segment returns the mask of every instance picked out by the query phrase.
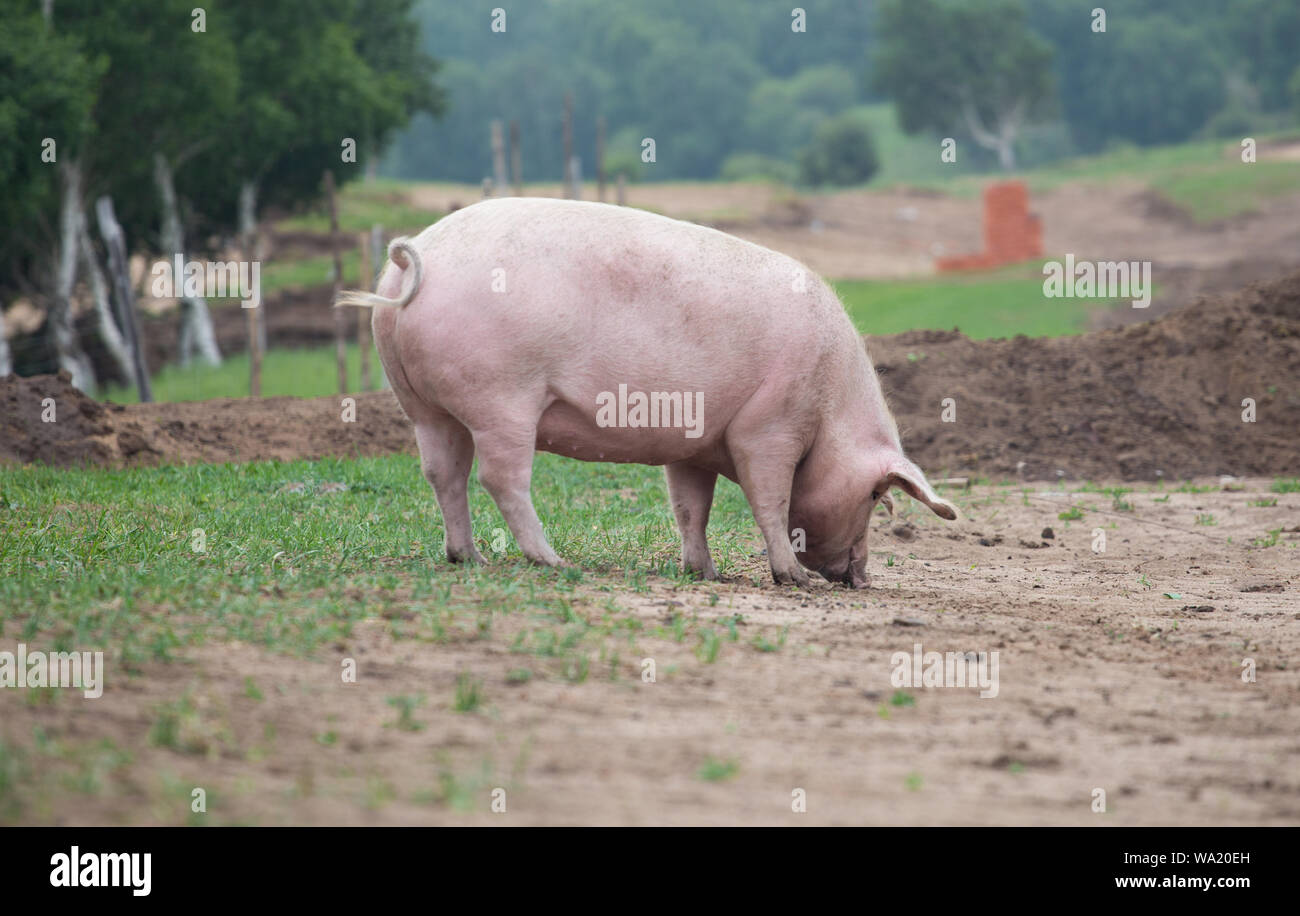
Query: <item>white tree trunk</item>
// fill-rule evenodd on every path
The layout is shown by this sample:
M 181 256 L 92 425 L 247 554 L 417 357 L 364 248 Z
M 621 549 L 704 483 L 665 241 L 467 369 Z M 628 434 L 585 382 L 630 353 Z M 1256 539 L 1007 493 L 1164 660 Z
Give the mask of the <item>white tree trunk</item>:
M 116 364 L 123 380 L 129 384 L 133 379 L 133 366 L 125 339 L 113 317 L 109 290 L 90 239 L 84 210 L 79 208 L 77 215 L 77 234 L 80 259 L 89 281 L 98 319 L 97 330 L 102 343 L 110 356 Z
M 1024 113 L 1025 108 L 1023 100 L 1018 100 L 1009 111 L 1002 114 L 998 119 L 998 128 L 996 132 L 988 130 L 982 122 L 973 104 L 968 101 L 963 104 L 963 115 L 973 139 L 981 146 L 997 152 L 1000 166 L 1007 172 L 1016 168 L 1015 141 Z
M 140 401 L 144 403 L 152 402 L 151 382 L 143 359 L 141 333 L 134 306 L 124 234 L 116 219 L 111 198 L 106 195 L 96 201 L 97 222 L 108 254 L 109 271 L 112 282 L 118 323 L 124 334 L 130 354 L 132 366 L 132 378 L 136 385 Z
M 49 331 L 53 341 L 58 367 L 69 372 L 74 386 L 89 393 L 95 390 L 93 367 L 83 351 L 77 338 L 71 300 L 75 283 L 78 254 L 78 220 L 81 210 L 82 175 L 80 161 L 73 160 L 59 167 L 64 184 L 60 217 L 60 246 L 55 274 L 54 296 L 47 317 Z
M 196 348 L 208 365 L 217 366 L 222 362 L 207 304 L 202 295 L 192 296 L 184 294 L 184 277 L 173 277 L 177 287 L 176 292 L 182 303 L 180 346 L 180 363 L 187 366 Z M 162 204 L 162 230 L 161 239 L 164 252 L 173 261 L 176 254 L 180 254 L 182 262 L 186 262 L 183 232 L 170 164 L 162 153 L 154 153 L 154 176 Z

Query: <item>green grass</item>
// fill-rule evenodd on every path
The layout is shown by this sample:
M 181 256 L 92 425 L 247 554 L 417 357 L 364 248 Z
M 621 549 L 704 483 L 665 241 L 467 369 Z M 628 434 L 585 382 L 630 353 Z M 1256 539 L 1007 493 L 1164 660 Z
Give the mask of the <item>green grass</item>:
M 1250 212 L 1275 197 L 1300 191 L 1300 162 L 1260 162 L 1249 164 L 1238 162 L 1218 165 L 1180 168 L 1152 177 L 1150 186 L 1187 212 L 1197 221 L 1208 223 L 1227 219 Z
M 536 656 L 532 676 L 554 675 L 577 683 L 587 676 L 594 640 L 635 637 L 640 627 L 618 617 L 616 605 L 596 609 L 575 604 L 575 590 L 591 570 L 641 588 L 648 573 L 680 578 L 677 538 L 660 471 L 645 466 L 581 463 L 541 454 L 534 479 L 534 498 L 554 547 L 579 569 L 543 570 L 525 562 L 511 539 L 503 556 L 484 568 L 451 567 L 443 557 L 440 514 L 414 456 L 121 470 L 0 468 L 0 637 L 81 650 L 104 649 L 107 664 L 129 667 L 146 660 L 168 660 L 209 639 L 236 640 L 288 653 L 306 654 L 347 636 L 360 619 L 383 617 L 398 635 L 430 641 L 488 638 L 495 615 L 523 613 L 529 620 L 516 651 Z M 751 568 L 759 537 L 738 486 L 722 481 L 710 524 L 711 545 L 721 573 L 735 575 Z M 494 505 L 473 477 L 470 486 L 474 529 L 486 554 L 493 529 L 506 527 Z M 183 704 L 166 712 L 157 729 L 161 741 L 175 740 L 188 713 Z M 698 641 L 700 626 L 693 613 L 662 629 L 665 638 Z M 482 695 L 467 681 L 454 699 L 458 708 L 473 709 Z M 194 529 L 204 530 L 206 551 L 194 552 Z
M 264 354 L 262 369 L 262 393 L 263 397 L 282 396 L 313 397 L 338 394 L 338 385 L 334 346 L 325 347 L 273 349 Z M 220 367 L 211 367 L 196 361 L 186 368 L 169 364 L 153 377 L 153 398 L 159 402 L 192 401 L 219 398 L 240 398 L 249 396 L 249 360 L 247 352 L 228 356 Z M 349 387 L 354 391 L 360 390 L 360 350 L 356 344 L 348 344 L 347 360 Z M 134 387 L 107 386 L 100 397 L 118 403 L 135 403 L 139 401 Z M 372 385 L 378 385 L 382 371 L 377 352 L 371 351 Z
M 719 759 L 708 756 L 697 772 L 698 778 L 704 781 L 715 782 L 725 781 L 735 776 L 739 770 L 739 763 L 733 759 Z
M 1107 299 L 1045 298 L 1040 264 L 1034 263 L 1009 267 L 986 273 L 954 274 L 903 280 L 841 280 L 833 284 L 859 331 L 872 335 L 891 334 L 919 328 L 956 329 L 975 339 L 1016 336 L 1059 336 L 1084 332 L 1090 314 L 1107 306 Z

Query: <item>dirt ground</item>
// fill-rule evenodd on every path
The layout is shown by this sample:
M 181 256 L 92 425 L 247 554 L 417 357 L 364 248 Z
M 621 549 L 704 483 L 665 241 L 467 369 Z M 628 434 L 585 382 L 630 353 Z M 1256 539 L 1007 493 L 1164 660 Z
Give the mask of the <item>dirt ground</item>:
M 739 581 L 681 586 L 655 578 L 641 594 L 596 577 L 573 602 L 577 614 L 594 617 L 611 595 L 649 628 L 682 614 L 716 621 L 739 613 L 738 637 L 707 664 L 688 643 L 649 637 L 638 640 L 638 654 L 578 684 L 546 673 L 520 684 L 509 676 L 522 662 L 509 649 L 518 614 L 504 619 L 489 640 L 395 641 L 380 614 L 320 657 L 300 661 L 237 642 L 194 650 L 175 664 L 152 664 L 93 703 L 9 704 L 5 725 L 14 732 L 112 739 L 135 754 L 134 779 L 94 795 L 71 795 L 29 818 L 58 823 L 183 822 L 190 785 L 206 788 L 212 812 L 189 822 L 280 824 L 987 824 L 1300 824 L 1300 563 L 1300 494 L 1282 494 L 1271 508 L 1250 505 L 1268 494 L 1268 480 L 1252 479 L 1229 491 L 1129 493 L 1130 511 L 1112 512 L 1109 495 L 1065 493 L 1039 487 L 980 487 L 958 496 L 965 517 L 948 525 L 920 514 L 874 520 L 870 592 L 820 584 L 808 593 Z M 977 688 L 896 686 L 893 654 L 911 654 L 918 643 L 924 652 L 998 653 L 998 695 L 982 699 Z M 205 753 L 185 755 L 149 746 L 150 710 L 186 691 L 195 699 Z M 450 696 L 466 671 L 483 682 L 484 705 L 472 715 L 431 703 L 414 711 L 419 730 L 393 728 L 392 695 Z M 1057 517 L 1070 502 L 1088 507 L 1085 521 L 1064 523 Z M 358 660 L 358 684 L 339 683 L 343 658 Z M 1277 547 L 1251 546 L 1266 529 L 1286 529 Z M 753 637 L 782 633 L 779 651 L 760 651 Z M 503 788 L 507 811 L 491 813 L 492 792 Z M 655 681 L 642 680 L 643 657 L 655 661 Z M 249 700 L 245 678 L 255 680 L 265 699 Z M 158 792 L 158 773 L 176 788 L 175 798 Z M 274 753 L 257 752 L 264 735 L 274 735 Z M 806 812 L 791 810 L 798 789 L 804 790 Z M 1213 514 L 1215 527 L 1193 525 L 1197 514 Z M 1105 813 L 1093 812 L 1097 789 L 1105 792 Z M 428 801 L 433 790 L 464 804 Z M 1096 528 L 1105 532 L 1104 551 L 1094 551 Z

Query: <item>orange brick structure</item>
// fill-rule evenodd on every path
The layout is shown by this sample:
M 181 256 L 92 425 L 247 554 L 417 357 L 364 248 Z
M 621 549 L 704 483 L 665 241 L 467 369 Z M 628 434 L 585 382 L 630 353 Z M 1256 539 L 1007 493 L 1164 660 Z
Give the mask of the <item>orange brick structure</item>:
M 990 268 L 1040 257 L 1042 256 L 1042 231 L 1040 219 L 1028 211 L 1028 190 L 1022 181 L 1010 181 L 990 185 L 985 189 L 983 223 L 984 251 L 977 254 L 948 257 L 936 259 L 936 269 L 941 272 Z

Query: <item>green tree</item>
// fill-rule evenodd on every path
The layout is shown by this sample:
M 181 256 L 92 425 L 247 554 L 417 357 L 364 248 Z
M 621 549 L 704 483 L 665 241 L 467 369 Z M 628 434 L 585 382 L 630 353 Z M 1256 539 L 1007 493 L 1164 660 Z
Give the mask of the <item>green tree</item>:
M 0 4 L 0 225 L 0 298 L 31 291 L 45 280 L 39 275 L 50 272 L 49 254 L 57 243 L 57 219 L 60 191 L 58 164 L 78 157 L 91 130 L 91 113 L 104 63 L 87 57 L 78 37 L 48 29 L 35 5 L 8 0 Z M 43 158 L 46 137 L 54 141 L 55 162 Z
M 868 181 L 878 168 L 878 161 L 869 127 L 861 118 L 850 112 L 822 123 L 817 130 L 812 141 L 799 155 L 800 176 L 804 183 L 814 186 L 830 185 L 839 186 L 857 185 Z
M 966 135 L 983 147 L 996 151 L 1003 169 L 1015 168 L 1015 141 L 1022 125 L 1045 114 L 1053 102 L 1050 46 L 1027 27 L 1023 5 L 1017 0 L 889 0 L 881 6 L 878 34 L 882 37 L 875 64 L 876 87 L 895 101 L 901 126 L 908 132 L 932 131 Z
M 821 122 L 831 115 L 842 113 L 855 103 L 856 91 L 853 78 L 847 69 L 838 65 L 830 64 L 806 68 L 791 78 L 767 78 L 758 83 L 750 94 L 747 105 L 746 130 L 749 149 L 762 150 L 765 156 L 780 159 L 790 159 L 808 142 Z

